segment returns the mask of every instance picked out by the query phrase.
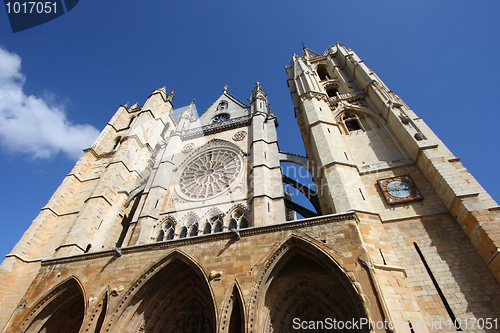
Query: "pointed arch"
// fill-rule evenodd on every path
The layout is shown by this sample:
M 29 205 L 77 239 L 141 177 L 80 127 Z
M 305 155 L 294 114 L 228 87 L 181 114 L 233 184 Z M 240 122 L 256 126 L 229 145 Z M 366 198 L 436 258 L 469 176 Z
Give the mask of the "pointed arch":
M 100 333 L 102 329 L 104 321 L 106 318 L 108 312 L 109 292 L 109 284 L 108 287 L 102 294 L 98 299 L 100 301 L 92 307 L 89 307 L 89 311 L 88 316 L 91 318 L 86 320 L 87 326 L 84 332 L 89 332 Z
M 294 318 L 299 317 L 303 320 L 322 320 L 329 318 L 345 321 L 355 319 L 368 318 L 364 302 L 358 291 L 336 259 L 329 254 L 322 244 L 311 238 L 292 234 L 277 246 L 273 252 L 263 261 L 252 292 L 248 322 L 255 323 L 249 328 L 249 332 L 281 332 L 291 331 L 291 326 Z
M 157 242 L 167 240 L 171 240 L 174 238 L 177 222 L 174 216 L 168 215 L 162 219 L 158 224 L 156 224 L 152 231 L 152 235 L 151 238 Z
M 24 332 L 40 332 L 71 333 L 73 332 L 78 333 L 82 325 L 87 305 L 83 287 L 79 280 L 75 277 L 71 277 L 57 286 L 37 303 L 22 322 L 17 331 Z
M 193 211 L 191 211 L 188 213 L 183 217 L 182 218 L 180 224 L 182 226 L 188 227 L 188 228 L 192 225 L 199 222 L 201 219 L 199 215 L 195 212 Z
M 334 112 L 335 119 L 339 126 L 340 131 L 345 135 L 344 140 L 354 140 L 351 142 L 347 142 L 347 146 L 363 144 L 372 147 L 371 151 L 367 153 L 366 151 L 360 152 L 356 150 L 351 150 L 350 155 L 348 159 L 359 165 L 364 164 L 368 165 L 374 163 L 378 163 L 383 161 L 387 162 L 407 158 L 408 154 L 406 150 L 400 142 L 385 119 L 369 108 L 361 105 L 357 105 L 341 101 Z M 356 134 L 353 139 L 350 134 Z M 358 136 L 361 133 L 365 134 Z
M 113 316 L 107 325 L 108 331 L 127 332 L 147 331 L 156 332 L 162 331 L 167 332 L 186 331 L 203 333 L 216 331 L 217 315 L 214 295 L 205 273 L 199 264 L 195 260 L 179 250 L 175 250 L 150 268 L 138 279 L 134 282 L 113 311 Z
M 353 104 L 346 102 L 341 102 L 338 106 L 334 111 L 334 118 L 337 123 L 343 123 L 343 117 L 347 114 L 352 113 L 350 114 L 355 114 L 359 119 L 365 116 L 371 118 L 373 121 L 381 126 L 382 126 L 387 122 L 383 118 L 375 113 L 369 108 Z
M 242 204 L 237 204 L 229 209 L 224 219 L 224 225 L 227 226 L 227 230 L 245 228 L 249 227 L 249 212 L 247 208 Z
M 231 290 L 226 294 L 225 301 L 222 308 L 223 309 L 222 314 L 220 332 L 223 333 L 234 333 L 245 332 L 245 325 L 247 314 L 242 291 L 240 285 L 236 279 L 235 282 Z
M 210 221 L 211 218 L 217 216 L 221 218 L 222 219 L 225 215 L 223 211 L 219 208 L 217 207 L 213 207 L 203 216 L 202 220 L 205 220 Z M 211 221 L 210 223 L 212 223 Z

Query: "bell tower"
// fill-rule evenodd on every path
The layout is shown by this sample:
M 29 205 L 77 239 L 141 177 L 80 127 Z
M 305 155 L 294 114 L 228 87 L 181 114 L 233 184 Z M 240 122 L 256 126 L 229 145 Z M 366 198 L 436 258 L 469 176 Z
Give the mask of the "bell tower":
M 472 265 L 478 270 L 467 278 L 470 284 L 482 279 L 490 281 L 492 276 L 500 283 L 500 228 L 500 215 L 498 205 L 419 116 L 379 79 L 353 51 L 338 43 L 321 54 L 305 48 L 301 56 L 294 55 L 286 71 L 295 113 L 310 162 L 322 212 L 326 214 L 354 211 L 359 219 L 359 232 L 368 259 L 374 266 L 379 276 L 387 275 L 387 266 L 405 267 L 410 288 L 439 295 L 442 312 L 447 314 L 442 320 L 451 320 L 466 313 L 466 309 L 450 306 L 455 302 L 463 302 L 463 296 L 454 293 L 459 289 L 444 282 L 444 276 L 439 280 L 434 272 L 452 269 L 458 265 Z M 425 321 L 436 320 L 435 311 L 428 309 L 420 292 L 415 292 L 414 296 Z M 461 242 L 462 251 L 444 251 L 441 244 L 455 244 Z M 435 289 L 424 286 L 418 279 L 434 280 Z M 388 313 L 394 313 L 397 306 L 391 300 L 386 304 Z M 383 285 L 380 292 L 385 299 L 394 299 Z M 417 271 L 425 266 L 430 274 L 425 278 Z M 425 260 L 437 260 L 441 263 L 432 267 Z M 457 280 L 448 274 L 448 279 Z M 493 282 L 496 291 L 499 285 Z

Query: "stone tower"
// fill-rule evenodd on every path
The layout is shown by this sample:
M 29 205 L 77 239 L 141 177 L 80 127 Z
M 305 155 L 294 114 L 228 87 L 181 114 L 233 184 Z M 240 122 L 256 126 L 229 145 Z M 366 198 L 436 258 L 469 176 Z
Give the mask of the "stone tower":
M 418 116 L 349 50 L 339 44 L 320 55 L 305 48 L 301 57 L 295 55 L 286 71 L 295 111 L 308 157 L 280 152 L 276 129 L 278 121 L 259 82 L 254 87 L 247 106 L 228 92 L 228 88 L 199 116 L 194 103 L 174 111 L 173 92 L 167 93 L 165 88 L 154 90 L 144 105 L 121 106 L 91 147 L 84 154 L 0 267 L 0 329 L 7 332 L 288 332 L 298 329 L 368 332 L 441 332 L 446 331 L 497 332 L 500 303 L 500 276 L 498 207 L 492 199 Z M 282 174 L 281 162 L 297 163 L 311 173 L 315 186 L 306 186 Z M 294 202 L 283 189 L 284 183 L 295 187 L 310 200 L 316 211 L 311 211 Z

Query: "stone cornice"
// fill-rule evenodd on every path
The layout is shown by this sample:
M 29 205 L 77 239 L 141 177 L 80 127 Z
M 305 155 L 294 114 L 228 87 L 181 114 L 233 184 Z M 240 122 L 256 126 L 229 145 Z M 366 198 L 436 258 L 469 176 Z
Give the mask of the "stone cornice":
M 326 93 L 321 92 L 309 91 L 305 93 L 299 96 L 299 97 L 302 101 L 306 99 L 312 99 L 314 98 L 318 100 L 322 100 L 328 103 L 330 102 L 329 98 Z
M 76 211 L 64 213 L 58 213 L 53 209 L 50 207 L 46 206 L 42 208 L 41 207 L 41 211 L 47 210 L 51 212 L 55 215 L 59 217 L 64 216 L 76 214 L 77 214 L 81 211 Z
M 10 254 L 5 255 L 5 258 L 7 258 L 11 257 L 16 259 L 25 263 L 31 263 L 40 262 L 44 259 L 40 258 L 36 259 L 25 259 L 18 255 L 19 254 L 12 253 Z
M 72 173 L 68 174 L 67 173 L 66 177 L 70 177 L 71 176 L 75 178 L 80 182 L 82 183 L 85 182 L 92 181 L 100 179 L 100 177 L 96 177 L 92 178 L 84 179 L 83 180 L 79 178 L 76 174 Z
M 356 221 L 354 212 L 334 214 L 292 221 L 288 221 L 271 225 L 238 229 L 240 238 L 285 231 L 293 229 L 303 228 L 318 225 L 352 220 Z M 235 238 L 233 231 L 226 231 L 214 234 L 202 235 L 186 238 L 133 246 L 120 248 L 121 256 L 133 253 L 141 252 L 154 251 L 166 249 L 177 248 L 180 246 L 204 243 L 219 240 L 226 240 Z M 111 250 L 87 253 L 57 258 L 49 258 L 41 259 L 42 266 L 46 266 L 87 260 L 91 260 L 104 257 L 112 257 L 117 255 L 117 250 L 113 249 Z
M 138 177 L 141 177 L 140 171 L 134 170 L 129 169 L 127 165 L 122 161 L 112 161 L 114 162 L 110 162 L 106 167 L 107 169 L 110 165 L 117 164 L 122 164 L 126 169 L 129 173 L 136 173 Z
M 92 199 L 103 199 L 105 201 L 111 206 L 114 205 L 103 195 L 98 195 L 94 196 L 91 196 L 87 198 L 84 202 L 86 203 L 88 201 Z
M 117 151 L 106 152 L 108 153 L 99 154 L 93 149 L 95 148 L 89 147 L 91 148 L 83 149 L 84 153 L 87 152 L 91 153 L 95 158 L 99 159 L 112 157 L 116 152 Z
M 150 152 L 153 151 L 153 150 L 149 144 L 150 143 L 143 143 L 140 139 L 136 134 L 132 134 L 134 135 L 127 136 L 122 139 L 121 142 L 124 142 L 131 139 L 135 140 L 139 145 L 141 148 L 145 148 L 146 147 Z

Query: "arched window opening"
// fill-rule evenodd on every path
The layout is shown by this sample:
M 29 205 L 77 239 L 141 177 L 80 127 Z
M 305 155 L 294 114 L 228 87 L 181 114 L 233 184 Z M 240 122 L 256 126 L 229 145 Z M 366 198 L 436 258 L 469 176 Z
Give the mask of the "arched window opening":
M 208 223 L 206 223 L 204 228 L 203 230 L 203 234 L 209 234 L 211 233 L 211 229 L 212 229 L 210 224 Z
M 191 229 L 191 230 L 189 234 L 190 237 L 197 236 L 198 234 L 198 225 L 196 224 L 194 224 Z
M 248 226 L 248 220 L 244 217 L 243 217 L 240 222 L 240 229 L 247 228 Z
M 249 226 L 248 218 L 246 217 L 245 212 L 242 208 L 239 207 L 230 213 L 229 212 L 228 221 L 228 230 L 246 228 Z
M 168 232 L 166 239 L 168 240 L 172 240 L 174 237 L 174 230 L 172 229 L 171 228 Z
M 160 230 L 156 238 L 156 241 L 159 242 L 164 240 L 164 234 L 165 234 L 164 230 Z
M 320 64 L 317 68 L 317 73 L 320 78 L 321 81 L 326 80 L 330 78 L 327 66 L 324 64 Z
M 343 121 L 348 132 L 357 131 L 357 130 L 361 130 L 363 129 L 361 125 L 359 117 L 355 114 L 347 114 L 343 116 Z
M 327 95 L 330 97 L 336 97 L 338 92 L 339 92 L 337 87 L 333 86 L 331 86 L 326 88 Z
M 181 230 L 181 232 L 179 236 L 179 238 L 186 238 L 187 234 L 187 228 L 185 227 L 184 226 Z
M 221 222 L 217 222 L 215 225 L 214 229 L 214 233 L 218 233 L 222 231 L 222 224 Z
M 196 222 L 196 219 L 194 217 L 190 217 L 186 223 L 187 228 L 188 227 L 192 225 Z

